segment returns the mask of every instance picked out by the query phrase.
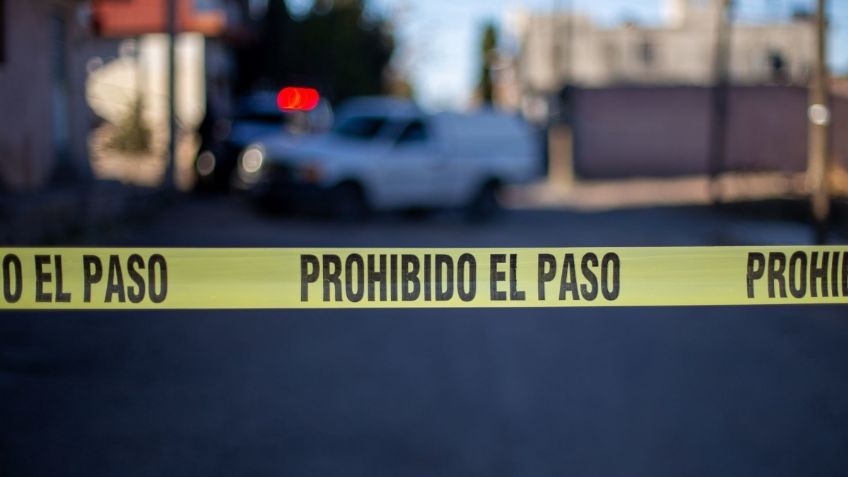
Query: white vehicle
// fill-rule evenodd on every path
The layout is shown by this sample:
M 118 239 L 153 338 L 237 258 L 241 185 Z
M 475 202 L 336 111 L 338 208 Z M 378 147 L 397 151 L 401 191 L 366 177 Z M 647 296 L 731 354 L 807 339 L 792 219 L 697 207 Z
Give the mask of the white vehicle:
M 533 131 L 519 118 L 491 111 L 468 114 L 446 113 L 427 115 L 411 102 L 385 98 L 370 97 L 351 100 L 338 111 L 335 127 L 329 133 L 294 139 L 287 137 L 272 137 L 253 144 L 244 151 L 239 160 L 239 175 L 255 194 L 265 200 L 328 205 L 336 212 L 344 216 L 360 215 L 370 209 L 439 208 L 464 206 L 477 213 L 486 214 L 497 208 L 496 195 L 502 185 L 530 180 L 538 173 L 539 164 Z

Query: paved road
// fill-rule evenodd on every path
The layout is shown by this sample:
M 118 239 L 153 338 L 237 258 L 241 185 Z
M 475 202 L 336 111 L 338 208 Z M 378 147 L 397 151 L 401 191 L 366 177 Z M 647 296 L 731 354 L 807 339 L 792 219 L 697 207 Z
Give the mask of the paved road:
M 278 311 L 131 313 L 21 313 L 0 315 L 0 475 L 225 475 L 412 475 L 845 475 L 848 471 L 848 317 L 844 307 L 812 307 L 483 310 Z M 810 234 L 802 225 L 776 221 L 756 221 L 697 208 L 653 209 L 587 214 L 551 211 L 512 211 L 495 223 L 475 227 L 447 213 L 419 221 L 387 215 L 364 225 L 340 225 L 316 219 L 263 217 L 230 200 L 193 200 L 173 206 L 150 222 L 103 232 L 88 243 L 137 245 L 414 246 L 672 245 L 805 242 Z

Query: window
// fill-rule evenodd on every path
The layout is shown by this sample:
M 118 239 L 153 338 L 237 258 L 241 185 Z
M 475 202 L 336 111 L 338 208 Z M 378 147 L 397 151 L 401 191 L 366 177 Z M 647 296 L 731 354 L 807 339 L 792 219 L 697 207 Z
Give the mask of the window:
M 426 141 L 428 137 L 426 127 L 422 121 L 413 121 L 407 125 L 403 131 L 399 136 L 397 140 L 397 144 L 403 144 Z
M 645 66 L 649 66 L 653 64 L 655 55 L 653 44 L 646 40 L 640 44 L 639 51 L 639 56 L 642 62 Z
M 217 11 L 222 9 L 222 5 L 221 1 L 217 0 L 194 0 L 194 7 L 195 11 L 200 12 L 212 12 Z
M 386 122 L 386 117 L 369 117 L 352 117 L 339 123 L 339 124 L 334 130 L 335 134 L 343 137 L 355 139 L 371 139 L 378 135 Z
M 767 62 L 769 69 L 769 79 L 773 82 L 779 83 L 787 80 L 787 73 L 786 62 L 782 54 L 778 51 L 771 50 L 767 54 Z

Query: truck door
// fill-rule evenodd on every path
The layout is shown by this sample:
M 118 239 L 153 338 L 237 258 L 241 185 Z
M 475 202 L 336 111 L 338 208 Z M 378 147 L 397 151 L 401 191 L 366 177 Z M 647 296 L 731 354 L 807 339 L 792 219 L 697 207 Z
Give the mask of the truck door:
M 448 165 L 447 157 L 437 148 L 424 121 L 417 119 L 398 124 L 397 133 L 394 145 L 383 159 L 380 169 L 380 183 L 386 205 L 391 207 L 418 206 L 437 206 L 446 204 Z

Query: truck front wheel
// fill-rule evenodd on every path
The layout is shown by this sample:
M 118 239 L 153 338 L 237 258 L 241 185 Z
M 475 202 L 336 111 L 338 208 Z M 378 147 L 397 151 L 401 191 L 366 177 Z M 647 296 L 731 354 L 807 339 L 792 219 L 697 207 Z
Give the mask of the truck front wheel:
M 348 182 L 341 184 L 333 189 L 331 196 L 332 203 L 331 208 L 334 217 L 340 220 L 349 222 L 361 220 L 365 219 L 370 213 L 370 209 L 363 190 L 358 184 Z
M 484 220 L 492 218 L 500 212 L 501 208 L 498 199 L 498 195 L 500 191 L 500 184 L 496 181 L 488 181 L 482 185 L 480 189 L 467 206 L 467 213 L 469 218 L 473 220 Z

